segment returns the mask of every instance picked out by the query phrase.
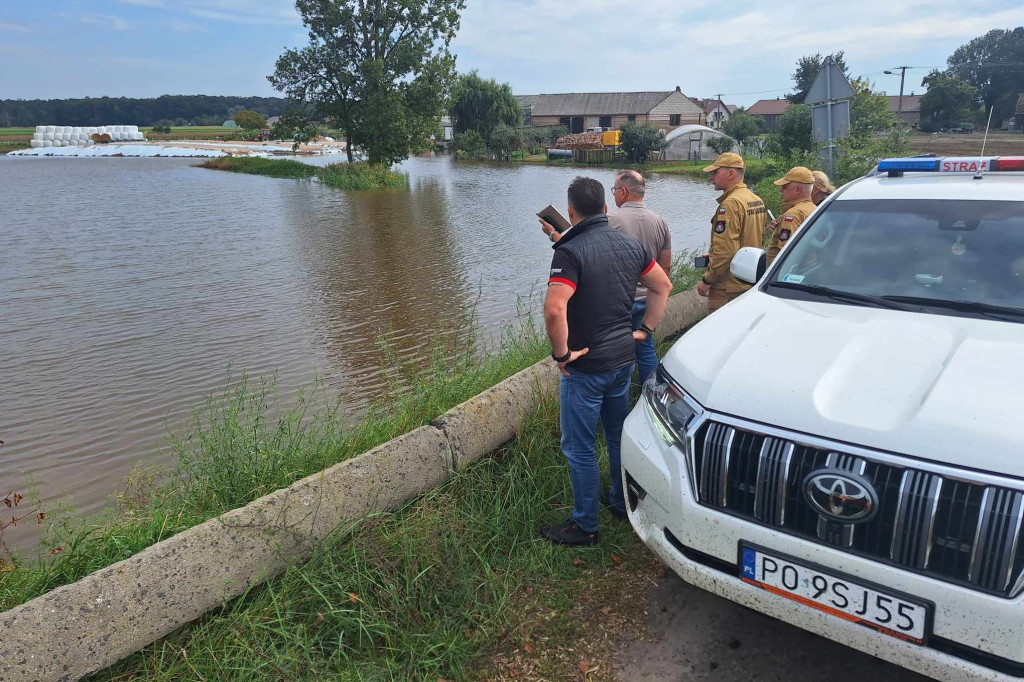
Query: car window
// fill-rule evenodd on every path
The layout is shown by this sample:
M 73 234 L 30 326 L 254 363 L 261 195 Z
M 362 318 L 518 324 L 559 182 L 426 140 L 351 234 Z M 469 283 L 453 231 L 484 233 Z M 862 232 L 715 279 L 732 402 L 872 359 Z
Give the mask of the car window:
M 781 255 L 782 262 L 768 282 L 768 292 L 788 297 L 800 297 L 800 287 L 770 287 L 777 282 L 842 291 L 895 300 L 955 301 L 1024 308 L 1024 202 L 1004 201 L 906 200 L 850 200 L 831 202 Z

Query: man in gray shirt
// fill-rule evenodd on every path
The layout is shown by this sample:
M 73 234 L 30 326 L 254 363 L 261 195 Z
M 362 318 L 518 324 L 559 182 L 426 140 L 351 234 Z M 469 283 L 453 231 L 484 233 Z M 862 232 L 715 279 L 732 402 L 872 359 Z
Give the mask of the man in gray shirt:
M 643 246 L 649 258 L 655 260 L 667 274 L 671 272 L 671 236 L 666 221 L 660 216 L 647 208 L 644 203 L 645 181 L 641 174 L 633 170 L 626 170 L 617 175 L 611 189 L 615 203 L 619 210 L 608 215 L 609 226 L 639 241 Z M 653 335 L 648 333 L 646 338 L 636 346 L 636 357 L 642 384 L 656 368 L 658 360 L 655 353 Z M 639 329 L 646 313 L 647 288 L 640 283 L 637 288 L 632 311 L 633 330 Z

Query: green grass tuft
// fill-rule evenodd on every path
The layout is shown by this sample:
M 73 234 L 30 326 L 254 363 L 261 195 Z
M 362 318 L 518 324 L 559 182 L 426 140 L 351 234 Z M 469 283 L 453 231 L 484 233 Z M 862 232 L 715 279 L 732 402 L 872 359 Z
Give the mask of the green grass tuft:
M 406 174 L 394 172 L 386 164 L 351 163 L 339 163 L 318 167 L 291 160 L 250 157 L 220 157 L 198 164 L 203 168 L 251 174 L 277 178 L 300 179 L 317 177 L 325 184 L 335 188 L 349 190 L 366 190 L 370 189 L 408 186 L 408 178 Z
M 257 157 L 221 157 L 208 160 L 198 165 L 203 168 L 228 171 L 279 178 L 289 178 L 296 179 L 309 178 L 318 175 L 319 168 L 298 161 L 279 159 L 269 159 Z

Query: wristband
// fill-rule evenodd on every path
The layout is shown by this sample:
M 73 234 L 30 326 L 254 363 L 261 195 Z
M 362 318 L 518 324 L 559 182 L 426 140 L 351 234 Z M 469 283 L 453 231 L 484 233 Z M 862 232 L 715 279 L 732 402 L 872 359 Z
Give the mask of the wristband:
M 706 279 L 702 277 L 701 280 L 701 282 L 707 286 L 711 286 L 711 283 L 707 282 L 707 280 Z
M 571 349 L 565 355 L 560 357 L 555 355 L 553 351 L 551 356 L 554 361 L 558 363 L 562 363 L 566 362 L 570 359 L 571 355 Z
M 655 329 L 647 327 L 646 325 L 642 323 L 639 328 L 639 330 L 644 332 L 648 336 L 653 336 Z

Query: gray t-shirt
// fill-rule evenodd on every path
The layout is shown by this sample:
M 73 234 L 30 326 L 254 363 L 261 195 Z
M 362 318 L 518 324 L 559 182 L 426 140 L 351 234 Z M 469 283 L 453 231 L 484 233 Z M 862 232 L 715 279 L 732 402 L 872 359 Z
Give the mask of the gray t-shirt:
M 657 260 L 660 251 L 671 249 L 671 236 L 666 221 L 660 216 L 647 208 L 643 202 L 636 202 L 630 201 L 622 204 L 616 212 L 608 215 L 609 226 L 635 239 L 641 243 L 650 259 Z M 635 295 L 636 302 L 646 300 L 648 289 L 639 283 Z

